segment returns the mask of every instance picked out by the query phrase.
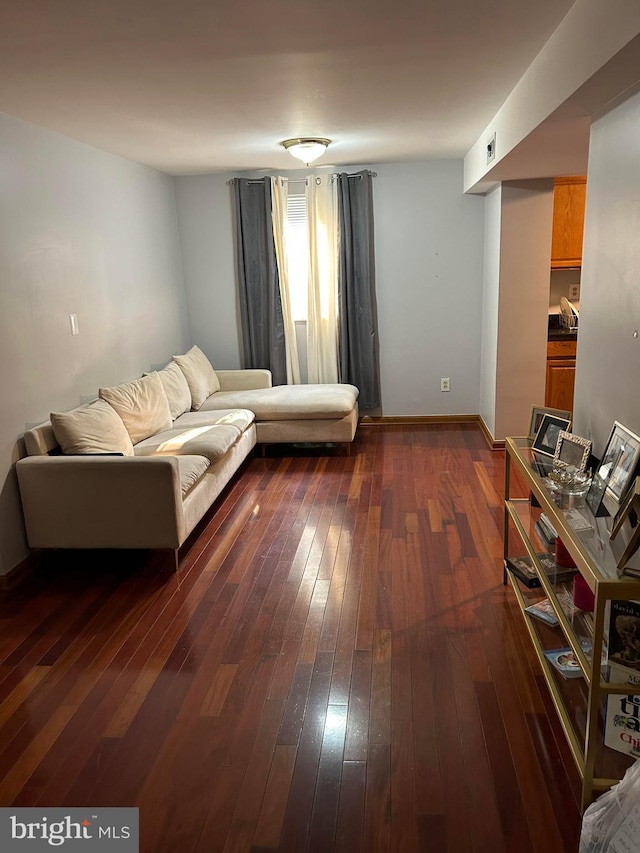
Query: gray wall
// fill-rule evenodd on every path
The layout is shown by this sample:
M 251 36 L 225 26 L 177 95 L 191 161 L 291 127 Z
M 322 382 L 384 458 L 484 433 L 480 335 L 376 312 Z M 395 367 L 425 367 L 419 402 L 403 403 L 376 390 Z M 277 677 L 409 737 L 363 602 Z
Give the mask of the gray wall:
M 20 453 L 19 437 L 27 426 L 47 419 L 51 410 L 66 410 L 97 394 L 97 387 L 130 379 L 190 345 L 172 178 L 34 126 L 0 115 L 0 354 L 3 366 L 0 376 L 0 572 L 4 574 L 28 554 L 13 466 Z M 68 314 L 78 314 L 80 334 L 72 338 Z
M 378 313 L 379 317 L 383 414 L 388 416 L 478 413 L 482 295 L 484 198 L 462 194 L 462 161 L 433 161 L 416 163 L 375 165 L 374 194 Z M 194 341 L 209 355 L 215 367 L 234 367 L 240 365 L 230 194 L 226 174 L 176 178 L 176 191 L 187 295 Z M 451 393 L 440 393 L 440 377 L 451 378 Z M 306 172 L 288 172 L 289 177 L 299 177 Z M 364 167 L 351 166 L 350 173 Z
M 175 179 L 175 184 L 185 285 L 193 341 L 204 351 L 214 365 L 222 369 L 242 368 L 236 283 L 234 241 L 231 210 L 232 190 L 226 184 L 231 177 L 230 173 L 180 177 Z
M 574 416 L 576 432 L 593 440 L 595 454 L 600 457 L 614 420 L 618 421 L 640 435 L 640 395 L 638 391 L 640 371 L 640 336 L 634 339 L 633 332 L 640 329 L 640 158 L 638 154 L 640 135 L 640 94 L 636 94 L 593 123 L 591 132 L 580 301 L 580 328 L 578 340 Z
M 482 334 L 480 384 L 480 403 L 479 412 L 492 436 L 496 436 L 496 383 L 498 336 L 498 318 L 500 287 L 500 246 L 502 199 L 502 187 L 498 186 L 485 197 L 484 267 L 483 280 Z

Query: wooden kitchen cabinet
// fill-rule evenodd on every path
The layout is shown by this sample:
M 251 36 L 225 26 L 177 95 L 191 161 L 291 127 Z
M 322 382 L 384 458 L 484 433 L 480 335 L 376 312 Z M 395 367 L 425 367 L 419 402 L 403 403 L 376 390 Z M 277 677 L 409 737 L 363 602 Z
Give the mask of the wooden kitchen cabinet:
M 551 264 L 551 268 L 569 268 L 581 266 L 586 192 L 586 177 L 580 176 L 555 178 Z
M 549 341 L 547 348 L 547 358 L 545 404 L 548 407 L 569 411 L 573 411 L 575 373 L 577 344 L 575 340 Z

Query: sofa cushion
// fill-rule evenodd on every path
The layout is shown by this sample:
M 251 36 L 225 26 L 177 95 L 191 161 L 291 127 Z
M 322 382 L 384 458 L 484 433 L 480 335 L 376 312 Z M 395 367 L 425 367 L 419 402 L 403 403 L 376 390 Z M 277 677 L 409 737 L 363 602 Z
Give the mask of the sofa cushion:
M 172 421 L 168 400 L 158 373 L 154 372 L 137 380 L 111 387 L 99 389 L 99 397 L 111 405 L 120 416 L 134 444 L 156 433 L 171 427 Z
M 183 372 L 191 392 L 192 408 L 198 410 L 204 401 L 212 394 L 220 390 L 220 384 L 214 369 L 205 355 L 197 346 L 193 346 L 186 354 L 173 356 L 173 360 Z
M 195 485 L 205 472 L 211 465 L 210 460 L 203 456 L 195 455 L 180 455 L 178 459 L 181 492 L 183 496 Z
M 183 372 L 176 363 L 171 362 L 162 369 L 157 372 L 167 396 L 172 419 L 174 420 L 185 412 L 190 411 L 192 404 L 190 390 Z
M 100 400 L 67 412 L 51 413 L 50 417 L 52 428 L 56 439 L 64 454 L 86 454 L 119 453 L 130 457 L 134 453 L 131 439 L 120 416 L 107 402 Z
M 246 409 L 233 409 L 231 410 L 222 410 L 189 412 L 185 413 L 174 421 L 173 427 L 183 429 L 217 424 L 230 425 L 236 426 L 241 431 L 246 430 L 255 419 L 254 413 Z
M 348 384 L 313 384 L 309 385 L 284 385 L 267 388 L 234 392 L 218 392 L 204 402 L 199 411 L 210 411 L 240 407 L 249 409 L 254 412 L 257 422 L 277 420 L 328 419 L 342 418 L 351 412 L 356 404 L 359 392 L 355 386 Z
M 230 425 L 212 425 L 181 429 L 170 429 L 154 435 L 135 445 L 134 450 L 136 456 L 176 455 L 200 455 L 206 457 L 212 464 L 222 458 L 238 439 L 242 433 L 238 427 Z

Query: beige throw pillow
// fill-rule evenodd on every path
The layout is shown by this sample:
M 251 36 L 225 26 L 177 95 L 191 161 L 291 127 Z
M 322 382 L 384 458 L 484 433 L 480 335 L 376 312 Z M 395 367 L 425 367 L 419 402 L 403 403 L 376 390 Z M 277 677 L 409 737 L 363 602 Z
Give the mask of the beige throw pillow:
M 168 399 L 171 416 L 174 420 L 184 413 L 190 411 L 192 404 L 191 393 L 184 374 L 180 368 L 176 363 L 171 362 L 165 366 L 162 370 L 158 371 L 158 375 L 161 381 Z
M 122 420 L 118 414 L 108 403 L 99 400 L 86 406 L 66 412 L 51 413 L 50 418 L 56 440 L 65 454 L 86 454 L 121 453 L 129 457 L 134 454 L 132 442 Z
M 111 405 L 121 418 L 131 439 L 134 444 L 156 433 L 171 428 L 172 420 L 168 400 L 158 373 L 154 372 L 140 379 L 108 388 L 99 388 L 99 397 Z
M 173 360 L 183 372 L 191 392 L 192 408 L 197 410 L 210 395 L 220 390 L 220 384 L 216 373 L 208 359 L 197 346 L 193 346 L 186 354 L 173 356 Z

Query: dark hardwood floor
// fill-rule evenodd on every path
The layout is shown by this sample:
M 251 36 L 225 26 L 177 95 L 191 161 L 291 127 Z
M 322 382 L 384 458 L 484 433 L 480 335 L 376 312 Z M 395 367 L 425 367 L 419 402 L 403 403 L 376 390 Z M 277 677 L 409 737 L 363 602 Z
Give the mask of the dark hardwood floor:
M 576 851 L 579 831 L 578 778 L 510 590 L 502 585 L 501 546 L 504 452 L 491 451 L 474 425 L 362 426 L 349 456 L 341 448 L 251 459 L 181 553 L 180 573 L 159 572 L 155 556 L 128 552 L 61 552 L 44 555 L 41 570 L 17 590 L 0 595 L 0 806 L 139 806 L 143 853 L 389 851 L 490 851 L 494 853 Z

